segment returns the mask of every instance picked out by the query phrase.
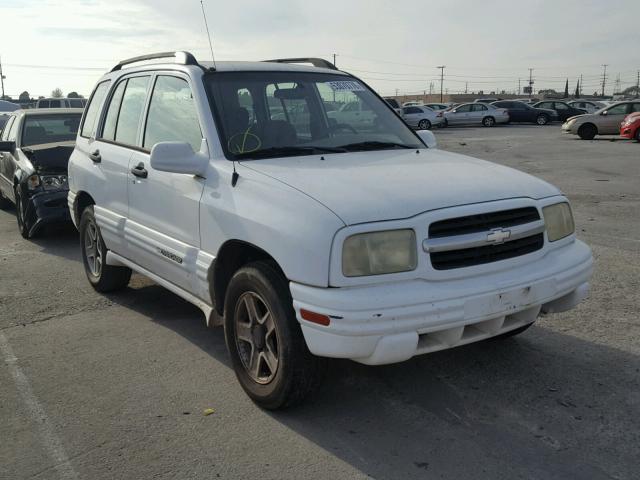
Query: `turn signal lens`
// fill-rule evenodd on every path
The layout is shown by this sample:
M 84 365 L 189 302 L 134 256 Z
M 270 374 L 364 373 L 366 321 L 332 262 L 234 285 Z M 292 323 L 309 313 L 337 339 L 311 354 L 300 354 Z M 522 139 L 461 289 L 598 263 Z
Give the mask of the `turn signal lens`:
M 27 186 L 29 190 L 33 190 L 37 188 L 40 184 L 40 177 L 36 174 L 35 174 L 28 177 L 27 182 Z
M 309 311 L 304 309 L 300 309 L 300 314 L 303 319 L 320 325 L 327 326 L 330 324 L 330 318 L 326 315 L 321 314 Z

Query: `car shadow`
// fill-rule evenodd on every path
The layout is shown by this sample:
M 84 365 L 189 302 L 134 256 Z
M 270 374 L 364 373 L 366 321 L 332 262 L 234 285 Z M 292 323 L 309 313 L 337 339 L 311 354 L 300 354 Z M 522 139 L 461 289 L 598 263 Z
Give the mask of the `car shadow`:
M 63 223 L 65 224 L 47 225 L 41 230 L 36 237 L 28 240 L 39 247 L 44 254 L 53 255 L 76 262 L 81 262 L 81 256 L 78 232 L 72 223 Z
M 377 478 L 406 479 L 421 478 L 633 478 L 637 455 L 638 408 L 640 400 L 640 358 L 635 355 L 560 333 L 544 327 L 544 321 L 518 337 L 488 341 L 414 358 L 406 362 L 387 366 L 371 367 L 346 360 L 330 360 L 327 377 L 320 391 L 300 407 L 266 414 L 365 474 Z M 109 295 L 110 299 L 147 317 L 154 322 L 177 333 L 230 369 L 222 328 L 207 328 L 202 314 L 197 308 L 155 284 L 141 280 L 117 295 Z

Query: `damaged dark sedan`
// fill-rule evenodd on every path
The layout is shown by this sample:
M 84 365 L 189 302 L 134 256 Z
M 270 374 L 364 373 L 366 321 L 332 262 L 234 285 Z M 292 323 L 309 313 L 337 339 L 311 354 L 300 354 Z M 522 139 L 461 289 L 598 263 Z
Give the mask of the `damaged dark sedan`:
M 67 203 L 68 184 L 67 179 L 67 167 L 69 158 L 74 148 L 75 140 L 83 109 L 35 109 L 13 111 L 0 136 L 0 208 L 8 208 L 11 204 L 15 204 L 17 221 L 21 235 L 25 238 L 31 238 L 39 233 L 45 225 L 70 221 Z

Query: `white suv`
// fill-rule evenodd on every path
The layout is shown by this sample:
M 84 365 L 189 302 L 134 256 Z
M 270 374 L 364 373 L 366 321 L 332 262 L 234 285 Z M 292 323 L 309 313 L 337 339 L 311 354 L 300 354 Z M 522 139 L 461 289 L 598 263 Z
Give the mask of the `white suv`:
M 569 201 L 550 184 L 510 168 L 435 149 L 430 131 L 413 132 L 375 92 L 356 78 L 319 59 L 202 63 L 186 52 L 145 56 L 121 62 L 99 81 L 86 109 L 69 166 L 69 206 L 79 231 L 86 275 L 96 290 L 103 292 L 125 288 L 134 269 L 201 308 L 209 324 L 224 324 L 227 345 L 239 382 L 252 399 L 268 409 L 297 403 L 319 383 L 325 363 L 321 357 L 346 358 L 373 365 L 404 361 L 411 357 L 492 337 L 519 333 L 531 325 L 541 313 L 569 310 L 587 295 L 592 266 L 591 250 L 576 238 Z M 371 122 L 328 114 L 338 103 L 349 105 L 360 102 L 359 111 L 371 112 Z M 165 63 L 145 64 L 140 61 L 169 56 Z M 306 60 L 314 66 L 292 65 Z

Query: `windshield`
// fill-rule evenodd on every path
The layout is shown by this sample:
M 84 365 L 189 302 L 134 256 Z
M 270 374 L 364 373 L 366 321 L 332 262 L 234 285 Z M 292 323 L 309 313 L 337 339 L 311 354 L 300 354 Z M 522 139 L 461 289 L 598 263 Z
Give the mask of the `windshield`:
M 71 113 L 67 114 L 27 115 L 24 122 L 21 146 L 31 146 L 35 145 L 59 142 L 63 142 L 75 140 L 80 122 L 81 118 L 81 113 Z
M 362 83 L 351 77 L 322 73 L 298 72 L 225 72 L 208 75 L 205 80 L 213 101 L 213 107 L 219 127 L 222 145 L 229 159 L 254 159 L 278 156 L 309 155 L 319 153 L 334 153 L 361 150 L 375 150 L 397 148 L 424 148 L 423 144 L 386 103 L 380 99 Z

